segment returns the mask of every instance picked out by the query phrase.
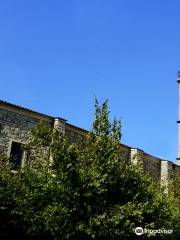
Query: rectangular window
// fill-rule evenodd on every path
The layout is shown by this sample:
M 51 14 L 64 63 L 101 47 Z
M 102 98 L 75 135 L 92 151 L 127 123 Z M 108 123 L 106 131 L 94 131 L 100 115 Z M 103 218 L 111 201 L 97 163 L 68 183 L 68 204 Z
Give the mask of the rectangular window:
M 10 156 L 10 163 L 12 163 L 13 164 L 15 169 L 20 168 L 22 164 L 23 156 L 23 147 L 22 149 L 23 144 L 16 142 L 12 142 Z

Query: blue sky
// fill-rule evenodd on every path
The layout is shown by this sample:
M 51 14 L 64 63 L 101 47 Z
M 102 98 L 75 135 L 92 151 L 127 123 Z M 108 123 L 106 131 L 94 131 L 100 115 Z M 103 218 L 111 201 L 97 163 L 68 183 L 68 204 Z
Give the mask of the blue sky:
M 180 68 L 180 19 L 179 14 L 180 4 L 178 0 L 151 1 L 139 0 L 56 0 L 52 1 L 48 0 L 2 0 L 0 4 L 0 98 L 53 116 L 59 116 L 67 119 L 71 123 L 90 130 L 93 119 L 94 105 L 94 94 L 101 102 L 109 98 L 109 106 L 111 113 L 111 117 L 116 116 L 122 119 L 122 142 L 130 146 L 137 147 L 153 155 L 175 161 L 177 150 L 177 92 L 176 73 Z

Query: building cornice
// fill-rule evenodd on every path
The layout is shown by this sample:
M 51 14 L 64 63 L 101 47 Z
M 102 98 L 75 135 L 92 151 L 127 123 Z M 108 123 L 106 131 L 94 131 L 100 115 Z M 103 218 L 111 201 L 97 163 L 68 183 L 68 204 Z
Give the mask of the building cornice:
M 6 101 L 2 100 L 0 100 L 0 108 L 6 110 L 12 111 L 17 113 L 22 114 L 27 116 L 36 118 L 40 120 L 51 122 L 53 123 L 55 118 L 51 116 L 44 114 L 41 113 L 24 107 L 10 103 Z M 61 118 L 59 118 L 63 121 L 67 121 L 65 119 Z

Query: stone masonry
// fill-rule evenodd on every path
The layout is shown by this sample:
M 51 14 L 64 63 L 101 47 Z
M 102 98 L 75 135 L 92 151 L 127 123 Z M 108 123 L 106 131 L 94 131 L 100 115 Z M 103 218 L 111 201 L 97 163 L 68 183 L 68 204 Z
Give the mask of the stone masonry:
M 0 100 L 0 155 L 5 155 L 9 158 L 12 153 L 12 149 L 18 146 L 18 143 L 25 146 L 28 141 L 29 137 L 29 131 L 41 121 L 51 126 L 66 134 L 71 142 L 75 142 L 79 136 L 84 136 L 89 132 L 85 130 L 76 126 L 70 124 L 64 119 L 60 118 L 56 118 L 18 106 Z M 166 186 L 169 180 L 174 172 L 180 172 L 180 167 L 173 163 L 167 160 L 162 159 L 152 156 L 137 148 L 132 148 L 123 144 L 120 144 L 120 147 L 124 155 L 136 164 L 139 160 L 142 162 L 145 173 L 150 175 L 154 180 L 161 182 L 161 184 Z M 32 156 L 36 157 L 41 156 L 42 151 L 49 160 L 50 158 L 50 154 L 48 149 L 34 149 Z M 25 164 L 27 160 L 26 151 L 24 151 L 21 158 L 21 168 Z

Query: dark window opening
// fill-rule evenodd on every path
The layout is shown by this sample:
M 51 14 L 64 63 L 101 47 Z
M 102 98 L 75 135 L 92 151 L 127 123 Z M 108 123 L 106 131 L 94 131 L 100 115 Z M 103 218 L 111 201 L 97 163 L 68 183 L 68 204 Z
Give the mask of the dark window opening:
M 10 163 L 12 163 L 13 164 L 15 169 L 17 169 L 17 168 L 21 167 L 21 164 L 23 156 L 23 151 L 22 144 L 17 142 L 12 142 L 10 157 Z

